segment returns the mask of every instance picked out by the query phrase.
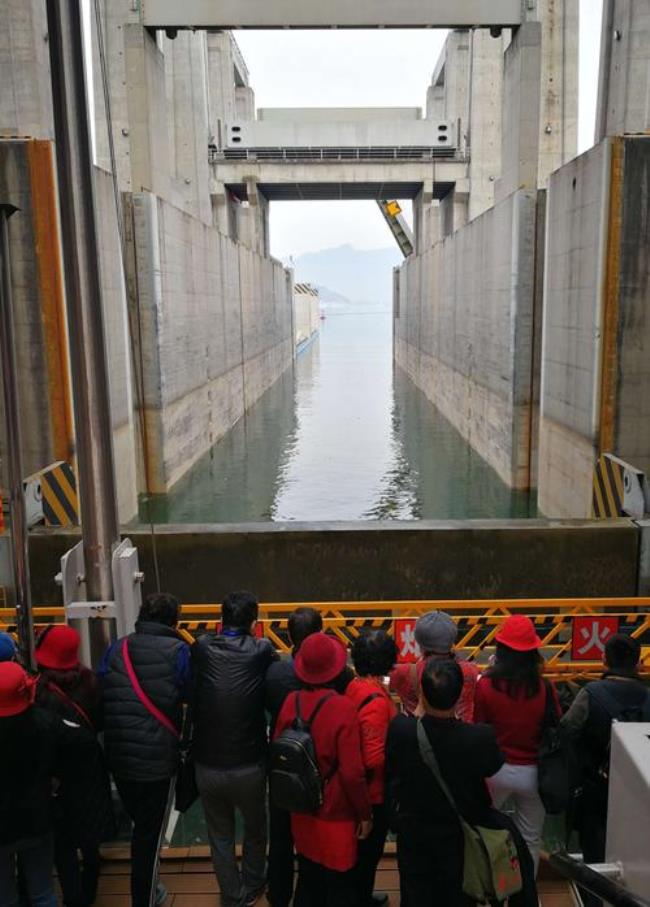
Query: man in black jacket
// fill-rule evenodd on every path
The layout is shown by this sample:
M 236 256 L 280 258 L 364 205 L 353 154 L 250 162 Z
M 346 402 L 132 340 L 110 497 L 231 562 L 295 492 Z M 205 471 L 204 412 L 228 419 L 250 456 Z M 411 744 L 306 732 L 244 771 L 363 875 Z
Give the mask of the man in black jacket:
M 213 862 L 224 907 L 242 907 L 256 903 L 266 889 L 265 858 L 267 837 L 266 828 L 266 771 L 267 733 L 264 706 L 264 686 L 268 667 L 278 658 L 268 639 L 255 639 L 254 632 L 258 614 L 258 600 L 249 592 L 232 592 L 224 599 L 222 607 L 222 632 L 216 636 L 206 635 L 199 639 L 192 650 L 193 718 L 194 729 L 193 746 L 197 783 L 205 814 Z M 244 832 L 242 870 L 238 869 L 235 853 L 235 811 L 243 816 Z
M 181 732 L 183 709 L 189 690 L 189 646 L 177 634 L 180 603 L 174 596 L 164 593 L 149 595 L 141 607 L 135 633 L 116 642 L 107 650 L 98 672 L 103 679 L 105 747 L 108 764 L 126 810 L 133 822 L 131 887 L 133 907 L 150 907 L 151 903 L 161 904 L 167 896 L 164 887 L 158 883 L 158 858 L 173 799 L 174 784 L 179 763 L 179 737 Z
M 270 739 L 272 739 L 278 715 L 287 696 L 292 692 L 301 688 L 301 684 L 295 673 L 294 659 L 303 641 L 310 635 L 322 631 L 323 623 L 319 612 L 309 607 L 301 607 L 294 610 L 288 620 L 288 634 L 293 647 L 291 656 L 271 665 L 267 673 L 266 682 L 266 709 L 270 716 Z M 269 808 L 270 832 L 269 839 L 268 900 L 275 907 L 289 907 L 293 895 L 294 875 L 294 849 L 290 814 L 270 803 Z
M 650 692 L 640 681 L 637 673 L 641 650 L 639 642 L 626 634 L 615 634 L 606 641 L 604 652 L 605 672 L 601 680 L 585 684 L 561 722 L 561 727 L 570 743 L 579 777 L 581 792 L 574 821 L 577 826 L 584 860 L 588 863 L 599 863 L 605 861 L 608 796 L 609 755 L 612 720 L 650 722 Z M 586 907 L 595 907 L 603 902 L 584 891 L 583 898 Z
M 464 842 L 462 828 L 458 817 L 421 755 L 417 737 L 418 721 L 409 715 L 398 715 L 389 727 L 386 749 L 387 791 L 393 811 L 393 824 L 397 834 L 397 850 L 402 907 L 430 907 L 436 903 L 448 907 L 471 907 L 476 903 L 463 893 Z M 467 724 L 455 718 L 455 709 L 463 688 L 463 674 L 457 662 L 433 657 L 426 662 L 421 681 L 420 706 L 423 713 L 422 724 L 442 774 L 459 810 L 467 822 L 494 828 L 508 828 L 516 845 L 525 889 L 508 900 L 512 907 L 531 907 L 538 903 L 531 857 L 523 840 L 507 817 L 493 809 L 485 780 L 498 772 L 504 762 L 493 728 L 483 724 Z

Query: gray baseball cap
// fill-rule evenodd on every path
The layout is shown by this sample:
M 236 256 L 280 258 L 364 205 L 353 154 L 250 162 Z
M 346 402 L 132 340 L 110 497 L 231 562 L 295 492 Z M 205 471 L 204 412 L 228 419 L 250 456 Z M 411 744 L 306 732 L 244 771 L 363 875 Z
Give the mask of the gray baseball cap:
M 456 625 L 452 619 L 447 613 L 440 611 L 432 611 L 420 617 L 415 624 L 415 639 L 423 652 L 445 654 L 451 651 L 457 639 L 458 633 Z

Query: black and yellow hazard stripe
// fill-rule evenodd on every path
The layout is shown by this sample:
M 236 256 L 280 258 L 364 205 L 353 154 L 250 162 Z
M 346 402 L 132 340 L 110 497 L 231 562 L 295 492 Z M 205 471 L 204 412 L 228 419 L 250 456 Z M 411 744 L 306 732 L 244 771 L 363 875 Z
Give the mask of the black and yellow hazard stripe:
M 65 462 L 59 462 L 43 471 L 40 478 L 41 484 L 43 512 L 46 525 L 53 526 L 67 526 L 79 524 L 78 513 L 79 509 L 76 479 L 71 466 Z
M 592 515 L 596 518 L 613 518 L 623 515 L 624 487 L 624 467 L 621 462 L 607 454 L 603 454 L 598 458 L 594 471 Z

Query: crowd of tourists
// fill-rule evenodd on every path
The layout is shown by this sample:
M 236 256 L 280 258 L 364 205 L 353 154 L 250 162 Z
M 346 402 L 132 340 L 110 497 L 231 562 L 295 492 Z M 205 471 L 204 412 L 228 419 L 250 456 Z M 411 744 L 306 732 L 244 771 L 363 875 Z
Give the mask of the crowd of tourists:
M 223 601 L 220 632 L 203 635 L 190 647 L 177 632 L 180 605 L 172 594 L 153 594 L 144 601 L 134 633 L 110 645 L 96 673 L 79 663 L 79 633 L 64 624 L 48 627 L 36 640 L 37 675 L 21 667 L 12 638 L 0 633 L 0 905 L 55 906 L 54 867 L 66 907 L 87 907 L 96 901 L 102 844 L 116 835 L 111 778 L 131 824 L 131 894 L 134 907 L 163 904 L 167 895 L 159 876 L 159 855 L 173 806 L 183 810 L 198 797 L 203 809 L 212 859 L 224 907 L 251 907 L 265 898 L 276 907 L 381 907 L 389 897 L 374 887 L 389 832 L 395 835 L 402 907 L 464 907 L 485 902 L 538 907 L 536 880 L 546 809 L 541 783 L 545 730 L 560 727 L 574 820 L 586 861 L 602 862 L 607 818 L 607 770 L 612 720 L 650 720 L 650 695 L 638 677 L 639 643 L 620 633 L 607 640 L 603 678 L 582 688 L 564 715 L 554 685 L 545 679 L 541 642 L 529 617 L 509 616 L 499 629 L 491 663 L 482 669 L 455 654 L 456 624 L 439 610 L 419 617 L 414 632 L 421 654 L 416 664 L 398 665 L 395 640 L 380 628 L 360 633 L 349 652 L 335 636 L 324 633 L 321 615 L 313 608 L 297 607 L 288 620 L 292 655 L 281 659 L 268 640 L 255 636 L 259 602 L 250 592 L 234 592 Z M 241 859 L 235 847 L 241 833 Z

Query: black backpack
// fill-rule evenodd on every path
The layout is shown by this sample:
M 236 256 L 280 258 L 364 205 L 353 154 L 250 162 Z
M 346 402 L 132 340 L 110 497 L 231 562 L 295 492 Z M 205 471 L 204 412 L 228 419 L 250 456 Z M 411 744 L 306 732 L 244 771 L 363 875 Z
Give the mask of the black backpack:
M 319 770 L 311 728 L 324 703 L 337 694 L 333 691 L 326 694 L 318 701 L 308 721 L 302 719 L 300 707 L 300 692 L 296 693 L 296 716 L 291 727 L 283 731 L 270 745 L 269 789 L 271 802 L 278 808 L 294 813 L 313 813 L 321 807 L 323 802 L 325 785 L 337 767 L 331 771 L 328 778 L 323 779 Z
M 612 721 L 625 722 L 650 722 L 650 692 L 646 688 L 644 697 L 637 705 L 624 705 L 605 687 L 600 684 L 591 688 L 587 687 L 588 693 Z M 597 774 L 600 781 L 605 782 L 609 781 L 611 739 L 611 731 L 605 754 L 600 764 L 597 768 Z

